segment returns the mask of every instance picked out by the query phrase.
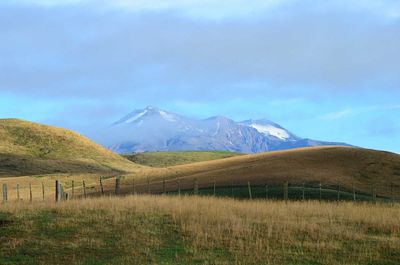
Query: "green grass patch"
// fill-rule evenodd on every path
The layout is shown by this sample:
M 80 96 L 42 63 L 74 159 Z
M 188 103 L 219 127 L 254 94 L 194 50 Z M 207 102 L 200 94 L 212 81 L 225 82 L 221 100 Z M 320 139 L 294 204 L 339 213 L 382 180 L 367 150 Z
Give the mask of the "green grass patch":
M 207 161 L 220 159 L 243 155 L 243 154 L 225 151 L 183 151 L 179 152 L 149 152 L 133 154 L 122 155 L 126 158 L 136 163 L 148 166 L 157 167 L 163 167 L 194 163 L 197 162 Z

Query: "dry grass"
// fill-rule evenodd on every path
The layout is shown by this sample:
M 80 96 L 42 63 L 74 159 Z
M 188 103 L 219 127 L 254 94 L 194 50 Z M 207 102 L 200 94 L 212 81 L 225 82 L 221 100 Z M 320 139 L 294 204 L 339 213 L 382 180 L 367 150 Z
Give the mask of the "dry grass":
M 134 172 L 143 167 L 129 161 L 93 142 L 83 136 L 71 131 L 63 129 L 15 119 L 0 119 L 0 176 L 17 176 L 56 173 L 91 173 L 98 172 L 102 173 L 121 172 Z
M 234 200 L 192 197 L 138 196 L 120 198 L 109 197 L 65 202 L 58 205 L 51 203 L 9 203 L 1 206 L 0 221 L 2 225 L 0 247 L 0 264 L 85 264 L 343 264 L 400 264 L 400 206 L 342 203 L 294 202 L 289 203 L 270 201 L 238 201 Z
M 237 184 L 246 185 L 249 180 L 254 184 L 280 184 L 284 181 L 299 184 L 303 182 L 339 185 L 351 191 L 353 183 L 357 190 L 370 193 L 372 184 L 379 188 L 377 194 L 390 196 L 390 184 L 394 183 L 396 187 L 400 187 L 400 155 L 386 152 L 357 148 L 337 147 L 315 147 L 248 155 L 172 167 L 148 172 L 153 172 L 152 179 L 156 180 L 180 178 L 186 188 L 193 187 L 193 180 L 198 179 L 200 187 L 211 184 L 211 180 L 216 179 L 219 186 L 229 185 L 233 182 Z

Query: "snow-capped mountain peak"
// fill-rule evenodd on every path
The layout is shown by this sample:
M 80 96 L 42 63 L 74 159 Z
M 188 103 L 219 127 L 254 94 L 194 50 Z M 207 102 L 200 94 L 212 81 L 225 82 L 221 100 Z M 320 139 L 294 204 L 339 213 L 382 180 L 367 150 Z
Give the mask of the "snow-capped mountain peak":
M 285 130 L 280 128 L 275 127 L 271 125 L 263 125 L 255 123 L 251 123 L 253 124 L 250 124 L 250 127 L 254 128 L 259 132 L 265 135 L 267 135 L 271 136 L 284 140 L 288 139 L 290 137 L 289 133 Z
M 124 124 L 128 124 L 141 122 L 144 120 L 143 119 L 152 117 L 153 118 L 160 118 L 167 121 L 171 122 L 175 122 L 177 119 L 177 115 L 174 114 L 160 109 L 155 107 L 149 106 L 144 109 L 140 110 L 135 110 L 113 124 L 113 125 Z
M 120 153 L 126 153 L 148 151 L 205 150 L 223 150 L 247 153 L 253 153 L 302 147 L 320 145 L 344 145 L 341 143 L 337 143 L 317 141 L 298 137 L 278 124 L 265 119 L 257 120 L 249 120 L 241 122 L 237 122 L 229 118 L 222 116 L 216 116 L 202 120 L 190 118 L 150 106 L 144 109 L 133 111 L 112 125 L 109 134 L 113 137 L 107 145 L 113 150 Z

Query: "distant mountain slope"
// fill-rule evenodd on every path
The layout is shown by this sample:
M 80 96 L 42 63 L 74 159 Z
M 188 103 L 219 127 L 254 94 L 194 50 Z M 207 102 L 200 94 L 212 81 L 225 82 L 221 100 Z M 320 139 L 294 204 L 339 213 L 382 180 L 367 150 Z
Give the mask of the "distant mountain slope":
M 198 150 L 224 150 L 233 152 L 250 153 L 256 153 L 270 151 L 312 146 L 335 145 L 347 145 L 342 143 L 318 141 L 299 137 L 277 124 L 267 120 L 248 120 L 241 122 L 236 122 L 228 118 L 220 116 L 213 117 L 203 120 L 192 119 L 173 113 L 153 107 L 148 107 L 142 110 L 136 110 L 114 123 L 105 133 L 112 136 L 113 140 L 106 144 L 110 149 L 120 153 L 167 151 Z
M 78 134 L 68 130 L 15 119 L 0 119 L 0 176 L 15 176 L 54 173 L 78 173 L 95 172 L 113 172 L 132 171 L 139 166 L 100 146 L 86 138 Z

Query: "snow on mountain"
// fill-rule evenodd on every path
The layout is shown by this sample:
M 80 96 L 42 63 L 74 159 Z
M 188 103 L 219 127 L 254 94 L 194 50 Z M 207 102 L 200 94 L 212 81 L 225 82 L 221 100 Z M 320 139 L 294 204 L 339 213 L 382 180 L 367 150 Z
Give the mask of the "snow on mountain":
M 320 145 L 339 145 L 338 143 L 324 142 L 301 138 L 275 123 L 267 120 L 249 120 L 240 122 L 236 122 L 228 118 L 221 116 L 217 116 L 202 120 L 188 118 L 183 116 L 153 107 L 148 107 L 142 110 L 137 110 L 132 112 L 116 122 L 112 124 L 107 133 L 112 136 L 112 140 L 105 144 L 116 152 L 123 153 L 154 151 L 202 150 L 223 150 L 247 153 L 253 153 L 302 147 Z

